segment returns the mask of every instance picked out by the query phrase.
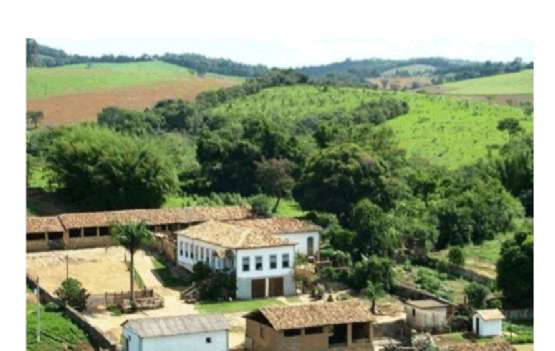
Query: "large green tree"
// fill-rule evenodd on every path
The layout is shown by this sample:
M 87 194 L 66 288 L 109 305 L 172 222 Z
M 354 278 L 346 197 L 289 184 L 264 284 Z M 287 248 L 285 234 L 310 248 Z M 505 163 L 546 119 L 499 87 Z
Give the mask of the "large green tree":
M 294 179 L 291 175 L 293 167 L 292 163 L 290 161 L 283 159 L 273 159 L 265 160 L 256 163 L 256 178 L 263 192 L 271 196 L 276 197 L 276 202 L 272 209 L 272 213 L 276 213 L 280 203 L 280 200 L 285 197 L 291 195 L 291 192 L 294 185 Z
M 343 220 L 347 218 L 356 202 L 366 197 L 382 208 L 391 208 L 394 204 L 396 192 L 395 187 L 388 177 L 388 170 L 387 165 L 380 157 L 372 155 L 364 150 L 359 146 L 351 143 L 333 145 L 323 150 L 309 160 L 306 168 L 293 193 L 295 198 L 301 205 L 305 209 L 334 213 Z
M 111 230 L 113 242 L 124 247 L 129 252 L 130 258 L 129 268 L 130 274 L 130 300 L 133 307 L 135 301 L 134 286 L 134 255 L 138 250 L 153 239 L 153 234 L 148 228 L 146 222 L 140 222 L 138 223 L 129 223 L 125 224 L 117 223 L 112 226 Z
M 175 168 L 164 151 L 152 142 L 120 134 L 105 128 L 90 126 L 77 126 L 63 129 L 53 140 L 45 156 L 55 183 L 60 185 L 62 192 L 72 200 L 92 209 L 157 208 L 162 204 L 166 195 L 174 192 L 177 188 L 177 177 Z
M 524 308 L 527 307 L 533 307 L 533 295 L 534 275 L 533 262 L 534 258 L 533 239 L 533 235 L 525 232 L 517 232 L 513 238 L 505 241 L 502 246 L 499 260 L 497 263 L 497 285 L 503 291 L 504 302 L 510 307 Z

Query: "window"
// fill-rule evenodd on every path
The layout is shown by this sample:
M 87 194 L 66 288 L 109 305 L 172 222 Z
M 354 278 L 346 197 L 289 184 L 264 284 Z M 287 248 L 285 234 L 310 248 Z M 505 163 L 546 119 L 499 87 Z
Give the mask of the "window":
M 100 227 L 99 229 L 99 233 L 101 236 L 105 236 L 110 235 L 110 229 L 107 227 Z
M 95 227 L 87 227 L 85 228 L 84 229 L 84 236 L 90 237 L 91 236 L 96 236 L 97 234 L 97 228 Z
M 49 233 L 48 234 L 48 240 L 62 240 L 63 238 L 63 233 L 61 232 L 51 232 Z
M 200 249 L 200 259 L 201 261 L 204 260 L 205 252 L 205 250 L 202 246 Z
M 282 254 L 282 268 L 289 268 L 290 266 L 289 258 L 289 254 Z
M 277 255 L 270 255 L 270 269 L 276 269 L 277 267 Z
M 206 249 L 206 263 L 209 264 L 210 264 L 210 255 L 211 251 L 210 249 Z
M 323 327 L 312 327 L 310 328 L 306 328 L 305 330 L 305 334 L 322 334 L 323 332 Z
M 71 229 L 70 228 L 69 233 L 70 238 L 74 238 L 81 237 L 81 230 L 79 229 Z
M 198 260 L 199 254 L 199 247 L 197 246 L 195 246 L 195 259 Z
M 184 256 L 187 257 L 188 257 L 189 244 L 188 243 L 184 243 Z
M 45 234 L 43 233 L 28 233 L 27 235 L 27 239 L 28 241 L 41 240 L 45 240 Z
M 182 256 L 184 256 L 183 243 L 184 242 L 180 242 L 180 251 L 179 255 Z
M 257 271 L 261 271 L 263 268 L 263 257 L 261 256 L 256 256 L 255 259 L 255 268 Z
M 414 309 L 413 307 L 412 312 L 413 317 L 415 317 L 415 307 Z
M 299 329 L 290 329 L 288 330 L 284 330 L 284 336 L 287 337 L 292 337 L 297 336 L 301 334 L 301 330 Z
M 242 267 L 243 272 L 248 272 L 250 269 L 250 257 L 243 257 L 242 260 Z
M 206 337 L 205 341 L 206 341 L 207 344 L 210 344 L 212 342 L 212 338 L 210 337 Z

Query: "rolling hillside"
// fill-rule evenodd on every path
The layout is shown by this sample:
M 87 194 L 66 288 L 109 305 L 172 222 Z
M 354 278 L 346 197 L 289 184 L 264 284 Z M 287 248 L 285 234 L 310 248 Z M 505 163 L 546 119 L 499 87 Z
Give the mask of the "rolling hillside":
M 531 118 L 525 115 L 521 109 L 509 106 L 495 105 L 482 102 L 470 102 L 444 96 L 433 96 L 408 92 L 393 93 L 361 88 L 320 87 L 299 85 L 290 87 L 280 87 L 266 89 L 255 95 L 244 97 L 224 104 L 214 109 L 215 113 L 229 118 L 238 119 L 251 116 L 279 121 L 292 127 L 299 121 L 307 117 L 317 116 L 323 113 L 331 113 L 338 114 L 351 112 L 363 102 L 375 99 L 384 94 L 393 94 L 407 101 L 411 111 L 384 124 L 393 129 L 399 139 L 400 145 L 412 155 L 419 155 L 439 164 L 454 168 L 471 163 L 488 154 L 488 145 L 500 145 L 507 141 L 508 134 L 497 130 L 497 123 L 500 119 L 510 116 L 518 118 L 525 129 L 530 130 L 532 126 Z
M 510 73 L 481 78 L 465 80 L 456 82 L 443 84 L 432 88 L 429 91 L 452 95 L 484 95 L 488 96 L 493 95 L 529 95 L 533 94 L 533 70 L 529 69 L 514 73 Z
M 94 120 L 98 112 L 104 107 L 112 105 L 135 109 L 143 109 L 162 99 L 179 98 L 190 100 L 202 91 L 235 85 L 242 80 L 238 78 L 210 74 L 200 77 L 185 68 L 159 61 L 120 63 L 101 63 L 70 65 L 52 68 L 27 68 L 27 99 L 28 110 L 39 110 L 45 113 L 44 125 L 57 125 L 87 120 Z

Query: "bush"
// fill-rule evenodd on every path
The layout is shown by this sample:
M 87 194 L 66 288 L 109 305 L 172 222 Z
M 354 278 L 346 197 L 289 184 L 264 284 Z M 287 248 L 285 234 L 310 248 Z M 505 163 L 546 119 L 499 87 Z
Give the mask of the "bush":
M 235 292 L 236 286 L 235 275 L 227 272 L 221 271 L 212 271 L 210 277 L 200 286 L 199 291 L 199 296 L 201 300 L 217 301 L 235 297 Z
M 490 292 L 486 286 L 476 283 L 470 283 L 463 289 L 466 295 L 470 306 L 475 309 L 480 309 L 486 307 L 486 299 Z
M 46 303 L 45 307 L 45 311 L 48 312 L 59 312 L 61 308 L 58 304 L 52 301 L 49 301 L 51 302 Z
M 192 281 L 198 283 L 210 277 L 212 270 L 210 267 L 203 262 L 198 262 L 193 266 Z
M 268 218 L 272 217 L 272 212 L 273 202 L 271 198 L 263 194 L 259 194 L 254 196 L 250 198 L 249 202 L 254 212 L 257 216 Z
M 86 309 L 87 300 L 89 296 L 86 290 L 82 286 L 81 282 L 73 278 L 69 278 L 64 280 L 61 285 L 55 292 L 64 302 L 75 308 L 80 311 L 82 311 Z
M 449 262 L 455 266 L 459 267 L 463 267 L 465 263 L 465 259 L 463 249 L 459 246 L 455 246 L 450 248 L 448 254 L 448 258 Z

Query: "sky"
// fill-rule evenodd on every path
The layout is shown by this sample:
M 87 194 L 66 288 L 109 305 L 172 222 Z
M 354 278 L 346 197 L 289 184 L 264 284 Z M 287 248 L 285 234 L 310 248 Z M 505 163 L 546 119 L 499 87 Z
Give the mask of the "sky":
M 42 38 L 34 38 L 42 44 L 63 50 L 70 54 L 98 56 L 105 54 L 121 54 L 137 56 L 144 54 L 185 53 L 197 53 L 212 57 L 221 57 L 248 64 L 262 64 L 273 67 L 294 67 L 324 64 L 341 61 L 347 58 L 355 59 L 376 58 L 401 59 L 436 56 L 483 61 L 487 60 L 498 61 L 509 61 L 519 56 L 526 61 L 533 61 L 533 41 L 525 39 L 478 40 L 440 38 L 436 39 L 419 40 L 398 38 L 391 40 L 368 38 L 349 38 L 315 39 L 300 38 L 284 40 L 253 38 L 142 38 L 97 38 L 78 39 Z

